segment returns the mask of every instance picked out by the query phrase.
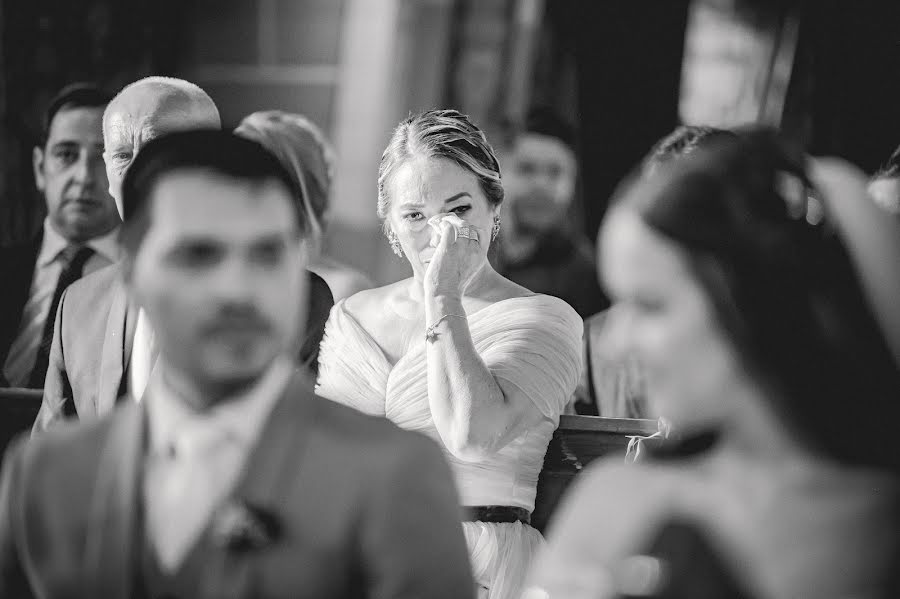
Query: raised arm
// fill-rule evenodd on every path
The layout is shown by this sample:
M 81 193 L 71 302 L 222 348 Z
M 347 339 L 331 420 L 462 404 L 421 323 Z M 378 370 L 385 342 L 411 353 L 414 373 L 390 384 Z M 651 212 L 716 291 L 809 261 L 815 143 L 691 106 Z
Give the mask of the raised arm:
M 496 378 L 476 350 L 471 335 L 463 307 L 460 297 L 426 294 L 425 303 L 426 323 L 438 323 L 434 328 L 426 350 L 428 394 L 431 412 L 437 429 L 446 447 L 456 458 L 476 461 L 502 448 L 523 431 L 538 423 L 544 416 L 522 391 L 508 382 Z
M 572 380 L 551 391 L 559 400 L 558 408 L 542 411 L 520 377 L 499 375 L 497 366 L 503 366 L 502 361 L 486 360 L 476 349 L 462 304 L 462 292 L 469 280 L 479 273 L 468 274 L 477 251 L 472 245 L 480 242 L 476 239 L 454 238 L 449 223 L 442 223 L 443 235 L 424 280 L 424 305 L 426 332 L 427 385 L 430 409 L 437 429 L 448 450 L 459 459 L 478 460 L 502 448 L 512 440 L 545 418 L 556 418 L 574 391 L 581 360 L 580 351 L 581 342 L 580 319 L 572 312 L 579 329 L 573 332 L 571 342 L 565 350 L 572 356 L 548 356 L 551 360 L 558 359 L 574 363 Z M 541 336 L 529 340 L 520 338 L 511 341 L 504 353 L 514 360 L 513 354 L 520 350 L 530 353 L 552 352 L 560 348 L 541 347 Z M 531 377 L 543 375 L 537 367 L 533 373 L 521 373 Z

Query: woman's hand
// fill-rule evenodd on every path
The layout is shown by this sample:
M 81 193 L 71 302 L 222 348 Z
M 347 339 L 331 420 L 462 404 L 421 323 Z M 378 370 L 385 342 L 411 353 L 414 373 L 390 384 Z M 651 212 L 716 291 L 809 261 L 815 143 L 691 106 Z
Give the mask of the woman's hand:
M 479 231 L 454 214 L 442 214 L 431 219 L 428 224 L 438 230 L 439 240 L 431 261 L 426 269 L 423 283 L 425 292 L 435 296 L 440 295 L 461 298 L 466 287 L 482 265 L 485 254 L 481 246 L 483 242 Z M 469 238 L 459 234 L 468 227 Z

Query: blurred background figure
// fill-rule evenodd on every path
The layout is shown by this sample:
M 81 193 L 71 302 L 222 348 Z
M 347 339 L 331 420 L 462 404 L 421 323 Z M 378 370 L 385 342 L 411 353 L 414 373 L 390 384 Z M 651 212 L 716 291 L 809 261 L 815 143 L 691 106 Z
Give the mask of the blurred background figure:
M 607 417 L 630 418 L 645 418 L 651 415 L 647 405 L 646 390 L 641 368 L 635 357 L 625 350 L 627 333 L 618 326 L 614 308 L 610 308 L 585 319 L 585 361 L 581 383 L 576 391 L 574 409 L 577 413 Z M 650 177 L 665 165 L 719 139 L 733 137 L 733 133 L 718 128 L 695 126 L 681 126 L 654 145 L 639 167 L 639 176 Z
M 895 216 L 900 217 L 900 147 L 898 147 L 887 161 L 873 176 L 868 186 L 868 191 L 876 203 Z
M 4 377 L 10 386 L 38 388 L 43 386 L 58 304 L 65 288 L 83 276 L 119 260 L 119 249 L 115 237 L 121 222 L 113 199 L 109 194 L 103 159 L 102 115 L 112 95 L 92 84 L 78 83 L 64 87 L 50 102 L 45 112 L 42 142 L 33 148 L 33 171 L 36 188 L 43 194 L 47 214 L 41 228 L 28 241 L 0 248 L 0 271 L 4 279 L 4 290 L 0 299 L 0 380 Z
M 330 212 L 331 189 L 334 178 L 334 154 L 330 144 L 319 127 L 303 115 L 274 111 L 262 111 L 246 116 L 235 131 L 239 135 L 258 141 L 278 157 L 296 180 L 298 188 L 302 190 L 302 202 L 309 219 L 311 231 L 308 241 L 310 255 L 308 269 L 323 278 L 328 285 L 336 302 L 359 291 L 372 287 L 372 282 L 361 272 L 326 255 L 324 246 Z
M 699 548 L 696 559 L 675 572 L 663 563 L 666 579 L 640 576 L 647 596 L 665 596 L 666 584 L 696 583 L 711 559 L 723 585 L 742 587 L 753 597 L 891 597 L 888 587 L 900 546 L 900 454 L 894 425 L 900 416 L 900 372 L 862 286 L 870 271 L 854 269 L 857 241 L 836 234 L 850 232 L 833 206 L 868 205 L 863 185 L 815 180 L 833 221 L 814 226 L 795 213 L 780 181 L 786 176 L 809 184 L 801 154 L 764 130 L 722 140 L 664 168 L 655 176 L 627 186 L 605 221 L 601 235 L 602 275 L 617 305 L 626 313 L 629 344 L 645 370 L 652 409 L 672 422 L 684 440 L 642 465 L 624 467 L 608 461 L 590 471 L 568 500 L 551 531 L 550 546 L 536 570 L 535 585 L 553 597 L 613 597 L 628 593 L 618 587 L 633 557 L 647 553 L 665 523 L 683 521 L 707 542 L 669 547 L 670 555 Z
M 506 201 L 502 216 L 504 223 L 496 260 L 499 272 L 511 280 L 537 293 L 553 295 L 567 302 L 584 318 L 606 308 L 608 303 L 597 281 L 592 244 L 572 218 L 578 172 L 574 129 L 549 109 L 541 109 L 531 112 L 502 155 L 504 188 L 506 192 Z

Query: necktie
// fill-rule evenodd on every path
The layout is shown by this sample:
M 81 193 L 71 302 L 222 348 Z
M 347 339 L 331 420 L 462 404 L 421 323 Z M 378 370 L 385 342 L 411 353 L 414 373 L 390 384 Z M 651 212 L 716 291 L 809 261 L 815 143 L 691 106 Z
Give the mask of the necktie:
M 85 264 L 95 252 L 92 248 L 84 246 L 69 246 L 65 248 L 60 255 L 63 266 L 52 299 L 37 354 L 36 361 L 29 380 L 29 388 L 42 388 L 46 375 L 50 350 L 54 333 L 56 314 L 62 294 L 69 285 L 79 279 L 82 275 Z

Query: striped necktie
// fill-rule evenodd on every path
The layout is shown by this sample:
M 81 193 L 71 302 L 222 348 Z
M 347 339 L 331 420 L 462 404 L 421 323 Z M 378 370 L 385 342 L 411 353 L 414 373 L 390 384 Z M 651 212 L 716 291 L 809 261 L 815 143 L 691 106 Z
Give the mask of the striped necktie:
M 82 276 L 84 267 L 86 263 L 95 252 L 90 247 L 69 245 L 62 251 L 60 259 L 63 265 L 52 299 L 37 354 L 36 361 L 29 380 L 29 388 L 43 388 L 48 366 L 49 355 L 53 338 L 56 315 L 61 296 L 67 287 Z

